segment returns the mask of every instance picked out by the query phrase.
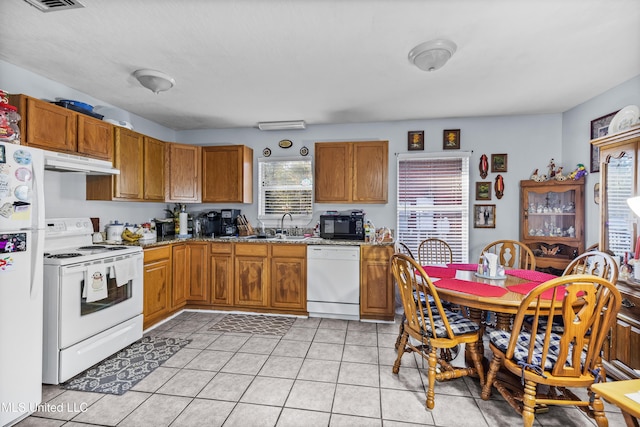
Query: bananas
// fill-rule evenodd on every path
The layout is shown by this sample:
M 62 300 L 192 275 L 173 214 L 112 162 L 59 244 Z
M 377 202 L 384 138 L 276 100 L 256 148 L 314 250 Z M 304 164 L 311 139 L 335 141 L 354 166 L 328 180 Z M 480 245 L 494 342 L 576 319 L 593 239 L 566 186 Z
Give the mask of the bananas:
M 141 234 L 135 233 L 126 228 L 125 228 L 122 234 L 123 241 L 124 240 L 128 242 L 136 243 L 142 236 Z

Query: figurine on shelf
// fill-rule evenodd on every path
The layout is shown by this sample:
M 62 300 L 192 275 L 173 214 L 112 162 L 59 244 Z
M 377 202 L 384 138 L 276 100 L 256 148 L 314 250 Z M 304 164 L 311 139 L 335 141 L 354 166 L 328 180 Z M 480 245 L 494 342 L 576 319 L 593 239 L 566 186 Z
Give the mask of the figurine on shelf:
M 569 179 L 576 180 L 578 180 L 582 178 L 588 174 L 583 164 L 578 164 L 576 169 L 569 175 Z
M 530 179 L 534 181 L 538 181 L 538 177 L 539 177 L 538 173 L 538 169 L 535 169 L 535 170 L 531 176 Z
M 558 181 L 563 181 L 567 180 L 567 176 L 563 175 L 563 167 L 561 166 L 556 170 L 555 175 L 555 179 Z
M 549 170 L 549 179 L 555 178 L 554 177 L 556 172 L 555 169 L 555 163 L 553 158 L 552 157 L 548 166 Z

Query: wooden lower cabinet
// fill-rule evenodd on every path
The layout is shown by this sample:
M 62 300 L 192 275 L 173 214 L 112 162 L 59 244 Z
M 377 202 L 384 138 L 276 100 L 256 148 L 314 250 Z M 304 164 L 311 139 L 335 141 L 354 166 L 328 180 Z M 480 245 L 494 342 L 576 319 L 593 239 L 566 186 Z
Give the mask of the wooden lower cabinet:
M 188 249 L 186 243 L 172 245 L 173 272 L 172 301 L 172 307 L 175 308 L 186 305 L 188 284 Z
M 233 245 L 228 243 L 210 243 L 209 272 L 209 287 L 211 295 L 210 302 L 214 305 L 232 306 L 234 302 L 233 292 L 234 284 L 234 270 Z
M 208 242 L 190 242 L 190 243 L 173 244 L 173 307 L 184 305 L 188 302 L 201 303 L 207 303 L 209 298 L 207 283 L 208 259 Z
M 269 246 L 266 244 L 237 243 L 235 246 L 235 257 L 234 266 L 235 270 L 234 287 L 234 305 L 264 308 L 268 307 L 268 289 L 269 271 L 268 252 Z
M 270 283 L 271 293 L 270 307 L 277 309 L 283 309 L 288 311 L 297 310 L 306 312 L 306 269 L 306 245 L 271 245 L 271 279 Z
M 361 246 L 360 294 L 360 319 L 394 320 L 394 293 L 389 262 L 393 252 L 393 246 Z
M 640 337 L 640 299 L 637 288 L 635 290 L 619 281 L 618 286 L 622 296 L 622 306 L 614 324 L 609 345 L 605 345 L 604 363 L 607 375 L 619 380 L 634 379 L 640 378 Z
M 144 329 L 164 318 L 171 310 L 172 256 L 171 246 L 162 246 L 144 250 L 144 266 L 143 319 Z

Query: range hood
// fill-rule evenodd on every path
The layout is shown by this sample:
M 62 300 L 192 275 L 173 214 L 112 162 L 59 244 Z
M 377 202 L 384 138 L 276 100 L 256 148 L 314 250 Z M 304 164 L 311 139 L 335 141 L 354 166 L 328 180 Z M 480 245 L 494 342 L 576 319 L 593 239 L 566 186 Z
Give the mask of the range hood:
M 43 150 L 44 156 L 44 169 L 61 172 L 79 172 L 88 175 L 116 175 L 120 174 L 120 170 L 113 168 L 112 162 L 86 157 L 70 154 Z

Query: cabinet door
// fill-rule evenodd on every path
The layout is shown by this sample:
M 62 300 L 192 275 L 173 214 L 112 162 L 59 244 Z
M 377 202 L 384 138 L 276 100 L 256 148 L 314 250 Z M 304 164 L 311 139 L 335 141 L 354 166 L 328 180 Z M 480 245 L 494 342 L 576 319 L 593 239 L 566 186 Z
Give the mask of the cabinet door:
M 144 154 L 143 145 L 143 135 L 125 128 L 118 127 L 115 131 L 115 147 L 114 166 L 120 170 L 120 174 L 113 177 L 115 183 L 114 190 L 114 198 L 118 199 L 135 200 L 143 200 L 143 158 Z
M 172 281 L 172 307 L 175 308 L 182 306 L 186 303 L 189 281 L 188 256 L 188 249 L 186 244 L 179 244 L 172 247 L 173 268 Z
M 165 200 L 172 202 L 199 202 L 201 199 L 201 147 L 183 144 L 169 143 L 167 158 L 166 163 L 168 166 L 166 174 Z
M 315 143 L 315 201 L 319 203 L 335 202 L 336 203 L 349 203 L 352 199 L 351 169 L 352 147 L 352 143 L 342 142 L 338 143 Z
M 145 328 L 151 325 L 153 321 L 162 317 L 171 307 L 171 261 L 167 259 L 144 264 L 144 306 L 143 311 Z
M 363 203 L 387 203 L 388 195 L 388 141 L 374 141 L 372 142 L 357 142 L 353 144 L 353 180 L 352 201 Z
M 144 171 L 143 176 L 144 200 L 152 200 L 163 201 L 165 193 L 164 189 L 165 177 L 165 142 L 149 137 L 144 137 Z
M 272 244 L 271 273 L 271 279 L 270 283 L 271 291 L 271 296 L 270 307 L 278 309 L 299 310 L 306 311 L 306 245 Z
M 82 114 L 77 114 L 77 153 L 104 160 L 113 161 L 114 149 L 114 125 Z
M 393 252 L 392 246 L 362 246 L 361 251 L 361 277 L 360 318 L 367 319 L 393 320 L 394 316 L 394 300 L 393 283 L 391 279 L 391 272 L 389 266 L 389 260 Z
M 190 301 L 207 302 L 209 298 L 207 274 L 208 268 L 208 243 L 202 242 L 200 243 L 189 243 L 187 246 L 187 259 L 189 274 L 189 282 L 187 299 Z
M 43 101 L 27 97 L 27 116 L 22 119 L 26 121 L 26 138 L 21 138 L 26 141 L 25 145 L 27 145 L 49 150 L 65 152 L 77 152 L 77 142 L 76 138 L 77 130 L 76 113 L 71 110 Z
M 228 305 L 233 305 L 233 290 L 234 268 L 232 252 L 232 244 L 226 243 L 211 243 L 210 248 L 210 258 L 209 269 L 211 300 L 211 304 Z
M 203 148 L 203 185 L 202 196 L 203 202 L 222 202 L 253 203 L 253 150 L 243 145 L 235 145 L 233 146 L 219 146 Z
M 268 287 L 269 273 L 267 251 L 267 245 L 251 244 L 243 244 L 237 243 L 236 246 L 234 289 L 234 301 L 237 305 L 261 307 L 266 307 L 268 304 Z

